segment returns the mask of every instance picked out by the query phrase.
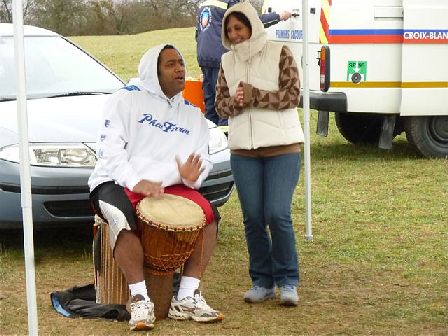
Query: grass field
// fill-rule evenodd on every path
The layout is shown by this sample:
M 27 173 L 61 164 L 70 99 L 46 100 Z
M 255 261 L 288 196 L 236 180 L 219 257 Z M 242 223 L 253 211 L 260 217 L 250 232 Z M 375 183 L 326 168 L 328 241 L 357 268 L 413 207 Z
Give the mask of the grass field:
M 423 159 L 408 145 L 403 135 L 395 139 L 392 151 L 381 151 L 376 148 L 350 145 L 340 135 L 331 119 L 329 136 L 325 139 L 312 134 L 311 140 L 312 176 L 312 209 L 313 241 L 305 241 L 305 212 L 303 170 L 295 195 L 293 210 L 301 271 L 300 304 L 298 308 L 284 309 L 274 301 L 256 305 L 244 304 L 242 294 L 250 285 L 247 270 L 247 256 L 237 195 L 235 191 L 229 202 L 221 208 L 222 221 L 217 249 L 202 283 L 202 289 L 209 304 L 222 310 L 227 317 L 222 323 L 209 325 L 164 320 L 156 323 L 156 329 L 148 334 L 161 335 L 448 335 L 448 161 Z M 40 335 L 131 335 L 126 324 L 99 320 L 71 319 L 60 316 L 50 307 L 49 292 L 93 282 L 90 229 L 83 230 L 38 231 L 35 240 L 39 325 Z M 186 57 L 190 76 L 197 77 L 199 72 L 195 59 L 194 33 L 192 29 L 174 29 L 129 36 L 91 37 L 72 38 L 125 79 L 135 77 L 138 60 L 147 48 L 162 42 L 173 42 Z M 21 232 L 0 232 L 0 335 L 21 335 L 27 333 L 27 317 Z M 311 128 L 313 133 L 316 126 L 316 115 L 312 113 Z

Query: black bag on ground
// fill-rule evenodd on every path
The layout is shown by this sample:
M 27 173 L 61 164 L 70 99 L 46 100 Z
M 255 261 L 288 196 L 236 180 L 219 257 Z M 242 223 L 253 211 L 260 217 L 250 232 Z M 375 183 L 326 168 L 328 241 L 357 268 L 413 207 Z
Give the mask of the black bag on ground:
M 54 309 L 59 313 L 64 316 L 73 318 L 77 317 L 92 318 L 103 318 L 112 320 L 125 321 L 130 319 L 130 315 L 125 305 L 113 304 L 102 304 L 96 303 L 96 292 L 93 284 L 82 286 L 76 286 L 64 291 L 58 291 L 50 293 L 51 302 Z

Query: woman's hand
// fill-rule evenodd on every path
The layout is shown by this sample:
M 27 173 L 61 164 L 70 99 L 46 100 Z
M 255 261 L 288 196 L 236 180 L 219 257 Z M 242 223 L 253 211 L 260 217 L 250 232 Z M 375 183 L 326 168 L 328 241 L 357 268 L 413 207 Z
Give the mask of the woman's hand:
M 244 103 L 244 91 L 243 87 L 242 82 L 240 82 L 236 90 L 234 98 L 235 104 L 238 107 L 242 108 Z
M 176 156 L 176 160 L 178 167 L 179 172 L 181 177 L 187 181 L 192 183 L 196 182 L 200 175 L 205 169 L 202 165 L 202 161 L 200 155 L 194 154 L 190 154 L 186 162 L 182 163 L 179 157 Z
M 132 190 L 133 192 L 142 194 L 146 196 L 153 197 L 158 197 L 162 194 L 164 193 L 164 189 L 161 185 L 161 182 L 154 182 L 147 180 L 140 180 L 134 187 Z

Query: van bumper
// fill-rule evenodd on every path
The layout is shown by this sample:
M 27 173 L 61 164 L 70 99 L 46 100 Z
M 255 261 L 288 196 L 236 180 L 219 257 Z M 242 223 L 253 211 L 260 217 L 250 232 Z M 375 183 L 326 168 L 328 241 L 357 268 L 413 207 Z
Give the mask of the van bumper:
M 345 93 L 341 92 L 322 92 L 310 91 L 310 108 L 320 111 L 343 112 L 347 112 L 347 97 Z M 303 108 L 303 94 L 300 100 L 299 106 Z

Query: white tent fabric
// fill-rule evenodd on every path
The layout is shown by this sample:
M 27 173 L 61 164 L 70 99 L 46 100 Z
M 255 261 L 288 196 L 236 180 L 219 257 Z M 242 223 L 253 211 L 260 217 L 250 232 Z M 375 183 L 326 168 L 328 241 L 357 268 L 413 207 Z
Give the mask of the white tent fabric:
M 21 192 L 21 202 L 23 218 L 25 266 L 26 278 L 26 287 L 28 316 L 28 327 L 29 335 L 38 335 L 38 324 L 36 294 L 34 253 L 32 208 L 31 185 L 28 134 L 26 91 L 25 61 L 24 46 L 24 36 L 22 0 L 13 0 L 12 4 L 13 8 L 14 41 L 15 59 L 18 86 L 17 105 L 17 113 L 20 141 L 20 170 Z
M 304 133 L 305 137 L 304 150 L 305 184 L 306 215 L 306 240 L 312 240 L 312 225 L 311 216 L 312 212 L 311 199 L 311 169 L 310 136 L 310 105 L 309 82 L 308 41 L 309 43 L 308 28 L 308 21 L 309 7 L 308 0 L 302 0 L 302 18 L 303 40 L 303 47 L 302 51 L 303 59 L 303 100 L 304 122 Z

